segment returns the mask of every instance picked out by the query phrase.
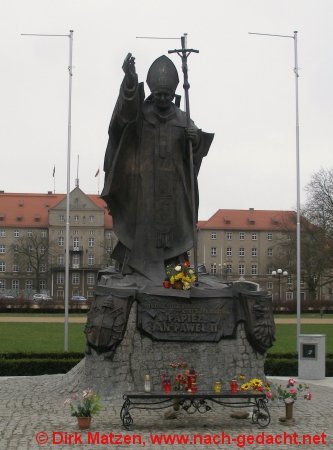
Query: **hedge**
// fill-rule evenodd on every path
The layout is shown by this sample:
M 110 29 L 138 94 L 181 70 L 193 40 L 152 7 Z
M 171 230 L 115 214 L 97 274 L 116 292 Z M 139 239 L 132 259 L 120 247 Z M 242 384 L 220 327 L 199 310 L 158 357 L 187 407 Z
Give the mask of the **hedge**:
M 0 354 L 0 376 L 29 376 L 49 374 L 58 374 L 67 372 L 81 361 L 84 356 L 82 353 L 47 353 L 43 354 L 33 353 L 29 354 L 19 353 L 9 353 L 7 354 Z M 289 354 L 267 355 L 265 362 L 264 370 L 267 376 L 296 376 L 298 369 L 298 365 L 297 354 Z M 326 377 L 333 376 L 333 354 L 326 354 Z

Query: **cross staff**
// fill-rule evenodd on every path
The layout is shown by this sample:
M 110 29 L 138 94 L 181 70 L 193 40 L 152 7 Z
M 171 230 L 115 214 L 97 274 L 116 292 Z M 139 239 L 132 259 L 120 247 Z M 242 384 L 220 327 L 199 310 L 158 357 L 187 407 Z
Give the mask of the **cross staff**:
M 185 101 L 186 123 L 187 128 L 191 126 L 190 114 L 189 95 L 189 91 L 190 85 L 188 79 L 188 67 L 187 62 L 188 56 L 192 53 L 199 53 L 199 50 L 191 49 L 187 49 L 187 34 L 181 37 L 181 44 L 182 48 L 168 51 L 169 54 L 173 53 L 177 53 L 181 57 L 182 63 L 182 70 L 184 78 L 183 89 L 184 87 Z M 191 192 L 192 221 L 193 233 L 194 266 L 194 272 L 198 281 L 198 272 L 197 249 L 197 231 L 196 224 L 197 220 L 196 216 L 195 197 L 194 165 L 193 160 L 193 148 L 192 141 L 190 138 L 188 141 L 188 146 L 190 166 Z

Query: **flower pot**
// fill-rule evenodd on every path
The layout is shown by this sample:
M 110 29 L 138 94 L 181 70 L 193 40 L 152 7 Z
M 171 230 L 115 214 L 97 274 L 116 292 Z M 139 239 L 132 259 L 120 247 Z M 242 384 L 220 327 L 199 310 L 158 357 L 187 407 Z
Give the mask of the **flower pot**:
M 79 429 L 86 429 L 90 428 L 91 420 L 93 418 L 89 417 L 77 417 L 77 421 Z
M 285 402 L 285 417 L 278 418 L 281 424 L 289 426 L 295 424 L 295 420 L 293 417 L 293 408 L 294 402 Z
M 285 409 L 286 415 L 286 419 L 289 420 L 293 419 L 293 402 L 289 402 L 291 403 L 285 403 Z

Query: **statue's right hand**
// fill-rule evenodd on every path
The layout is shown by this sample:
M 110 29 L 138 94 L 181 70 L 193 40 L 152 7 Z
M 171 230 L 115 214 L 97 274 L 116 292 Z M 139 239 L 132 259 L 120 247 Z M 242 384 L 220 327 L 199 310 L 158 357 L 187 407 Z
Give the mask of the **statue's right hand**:
M 122 68 L 125 74 L 126 82 L 129 87 L 132 87 L 137 79 L 137 76 L 135 66 L 135 59 L 132 55 L 131 53 L 128 53 L 126 57 L 122 66 Z

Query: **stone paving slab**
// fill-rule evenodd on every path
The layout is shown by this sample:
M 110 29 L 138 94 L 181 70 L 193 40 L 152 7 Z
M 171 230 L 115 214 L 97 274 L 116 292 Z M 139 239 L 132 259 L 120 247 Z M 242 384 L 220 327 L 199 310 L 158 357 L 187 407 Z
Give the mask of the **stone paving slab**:
M 163 411 L 133 411 L 134 427 L 131 431 L 126 431 L 121 424 L 119 416 L 122 401 L 120 397 L 103 399 L 103 410 L 93 420 L 91 430 L 80 432 L 77 427 L 75 418 L 70 416 L 69 410 L 62 403 L 73 392 L 82 389 L 75 369 L 65 375 L 49 375 L 29 377 L 0 378 L 0 450 L 57 449 L 61 450 L 77 448 L 96 450 L 115 448 L 120 449 L 137 449 L 142 447 L 160 449 L 236 449 L 240 448 L 259 449 L 267 448 L 274 449 L 292 449 L 294 445 L 263 445 L 259 443 L 243 445 L 244 436 L 252 435 L 257 436 L 278 435 L 286 433 L 292 437 L 293 433 L 304 434 L 317 434 L 326 433 L 326 445 L 302 445 L 301 449 L 333 448 L 333 383 L 325 386 L 310 384 L 313 395 L 313 401 L 298 400 L 295 407 L 296 423 L 292 426 L 283 426 L 278 419 L 285 414 L 283 405 L 274 405 L 270 407 L 272 421 L 267 428 L 261 429 L 249 419 L 238 420 L 230 417 L 231 409 L 214 405 L 214 410 L 207 413 L 189 415 L 183 412 L 174 420 L 165 420 Z M 192 441 L 195 434 L 207 439 L 205 443 L 151 445 L 150 433 L 188 436 Z M 115 443 L 124 435 L 137 436 L 142 440 L 142 444 Z M 206 443 L 214 435 L 221 436 L 224 431 L 225 444 Z M 113 432 L 113 443 L 97 443 L 97 437 L 109 436 Z M 37 435 L 42 440 L 49 440 L 43 445 L 36 442 Z M 228 444 L 226 435 L 232 437 L 236 441 Z M 77 440 L 70 443 L 71 436 Z M 88 438 L 96 440 L 88 443 Z M 51 443 L 53 435 L 55 442 Z

